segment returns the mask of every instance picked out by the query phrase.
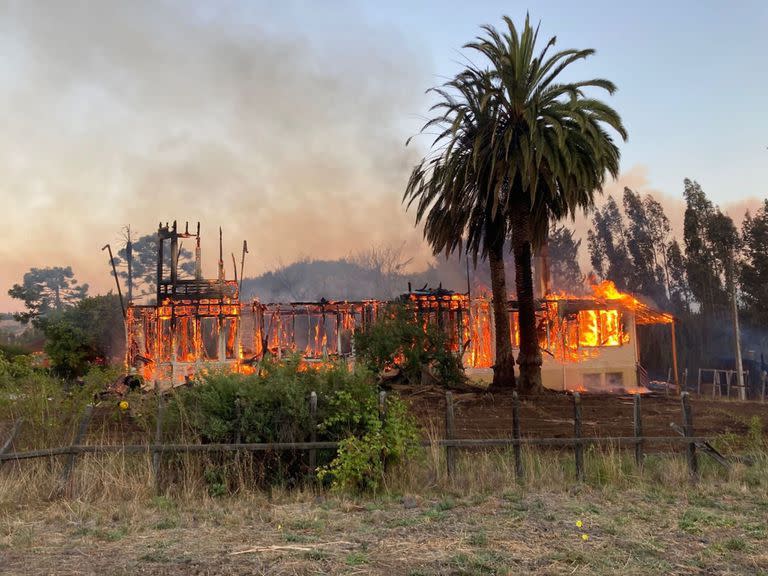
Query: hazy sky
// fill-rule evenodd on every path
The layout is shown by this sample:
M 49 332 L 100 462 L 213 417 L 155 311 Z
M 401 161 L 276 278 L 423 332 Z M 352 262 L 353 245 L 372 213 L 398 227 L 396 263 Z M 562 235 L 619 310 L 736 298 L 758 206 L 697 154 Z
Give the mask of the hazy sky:
M 417 131 L 429 103 L 423 92 L 457 70 L 462 44 L 474 38 L 482 23 L 501 24 L 502 13 L 521 21 L 528 7 L 520 2 L 270 2 L 0 1 L 0 213 L 5 223 L 0 244 L 0 310 L 14 308 L 5 291 L 32 266 L 72 265 L 78 277 L 102 292 L 112 286 L 102 245 L 120 242 L 122 228 L 129 223 L 136 233 L 153 233 L 159 220 L 202 221 L 206 272 L 215 270 L 216 228 L 223 225 L 227 252 L 236 251 L 246 238 L 252 251 L 246 267 L 253 274 L 300 256 L 339 257 L 374 243 L 404 242 L 421 263 L 429 254 L 399 203 L 405 180 L 427 141 L 405 148 L 405 139 Z M 577 77 L 608 77 L 620 88 L 610 101 L 623 116 L 631 138 L 622 147 L 622 182 L 653 193 L 679 209 L 684 177 L 696 178 L 711 198 L 736 215 L 768 193 L 768 114 L 764 111 L 768 84 L 768 2 L 667 2 L 538 2 L 530 8 L 532 18 L 542 21 L 542 36 L 557 35 L 559 47 L 596 48 L 597 56 L 573 68 Z

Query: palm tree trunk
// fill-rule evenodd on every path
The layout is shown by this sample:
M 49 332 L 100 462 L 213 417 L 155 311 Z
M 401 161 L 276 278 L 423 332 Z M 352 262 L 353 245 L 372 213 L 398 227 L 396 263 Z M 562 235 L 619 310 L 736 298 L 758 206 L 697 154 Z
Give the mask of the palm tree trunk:
M 517 361 L 520 367 L 520 375 L 518 387 L 522 394 L 540 390 L 542 384 L 541 373 L 542 357 L 540 351 L 536 326 L 534 294 L 533 290 L 531 229 L 530 222 L 530 206 L 527 199 L 514 201 L 511 214 L 513 252 L 515 261 L 515 279 L 519 313 L 520 350 Z
M 496 350 L 493 379 L 490 389 L 514 388 L 516 384 L 514 370 L 514 357 L 512 347 L 508 307 L 508 295 L 507 291 L 504 258 L 504 245 L 502 240 L 489 249 L 489 260 L 491 280 L 493 313 L 495 328 L 495 346 Z

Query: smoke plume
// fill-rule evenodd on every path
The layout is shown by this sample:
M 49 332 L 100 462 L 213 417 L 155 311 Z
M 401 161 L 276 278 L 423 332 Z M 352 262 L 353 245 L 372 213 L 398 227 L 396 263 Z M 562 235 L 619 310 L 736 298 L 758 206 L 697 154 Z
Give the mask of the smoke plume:
M 130 224 L 136 233 L 152 233 L 160 220 L 202 221 L 205 273 L 213 273 L 217 256 L 216 227 L 224 227 L 226 261 L 246 238 L 251 250 L 245 273 L 254 274 L 305 254 L 320 258 L 339 258 L 360 244 L 405 242 L 418 263 L 426 262 L 429 254 L 399 201 L 407 175 L 419 152 L 403 143 L 417 128 L 402 119 L 425 108 L 423 92 L 431 83 L 428 63 L 397 34 L 361 23 L 359 29 L 328 22 L 335 41 L 324 46 L 294 26 L 297 14 L 275 4 L 166 2 L 42 2 L 0 2 L 0 46 L 5 58 L 0 77 L 0 203 L 7 225 L 0 249 L 1 309 L 11 306 L 4 291 L 31 266 L 72 265 L 80 279 L 103 291 L 111 287 L 106 258 L 99 250 L 105 242 L 118 243 L 123 225 Z M 304 23 L 323 16 L 324 7 L 294 4 Z M 354 14 L 354 3 L 343 8 Z

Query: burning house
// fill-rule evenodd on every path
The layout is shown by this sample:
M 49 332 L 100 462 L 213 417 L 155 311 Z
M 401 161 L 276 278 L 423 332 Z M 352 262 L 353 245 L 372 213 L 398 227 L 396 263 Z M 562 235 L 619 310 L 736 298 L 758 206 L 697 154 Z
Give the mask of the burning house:
M 173 386 L 184 382 L 205 366 L 229 367 L 234 370 L 240 369 L 242 357 L 241 332 L 241 306 L 237 280 L 226 280 L 220 241 L 218 277 L 214 279 L 202 279 L 200 228 L 193 234 L 186 228 L 184 232 L 180 232 L 175 221 L 172 226 L 161 224 L 158 229 L 158 249 L 156 299 L 154 304 L 138 305 L 129 302 L 126 317 L 127 339 L 126 353 L 129 368 L 138 372 L 143 378 L 145 386 L 153 386 L 155 382 L 163 386 Z M 179 278 L 178 258 L 181 239 L 195 240 L 195 273 L 193 278 Z
M 203 280 L 200 261 L 200 232 L 178 231 L 176 223 L 158 228 L 157 290 L 155 304 L 127 306 L 127 364 L 142 377 L 145 388 L 178 386 L 203 369 L 223 369 L 249 373 L 254 363 L 266 355 L 278 358 L 299 352 L 308 364 L 335 358 L 354 359 L 354 332 L 372 324 L 386 303 L 374 300 L 352 302 L 332 301 L 277 303 L 241 302 L 238 281 L 226 279 L 220 238 L 218 278 Z M 674 318 L 616 290 L 610 281 L 594 286 L 590 297 L 548 293 L 539 300 L 536 314 L 538 335 L 543 358 L 542 375 L 544 387 L 557 390 L 610 391 L 636 391 L 645 385 L 639 357 L 638 326 L 655 324 L 673 325 Z M 494 323 L 490 298 L 437 289 L 411 290 L 400 298 L 413 310 L 414 320 L 421 325 L 434 324 L 447 334 L 450 350 L 461 357 L 470 377 L 488 380 L 494 363 Z M 183 239 L 195 240 L 195 273 L 193 278 L 180 278 L 178 272 L 179 241 Z M 519 347 L 518 303 L 510 299 L 508 306 L 513 348 Z M 676 364 L 673 331 L 672 364 Z
M 644 389 L 646 382 L 639 356 L 638 327 L 650 325 L 673 325 L 674 319 L 671 315 L 654 309 L 630 295 L 619 292 L 610 280 L 592 287 L 593 295 L 587 296 L 549 293 L 539 300 L 536 318 L 539 345 L 542 352 L 542 381 L 546 388 L 557 390 L 604 392 L 632 392 Z M 410 292 L 407 298 L 414 304 L 417 317 L 424 321 L 433 322 L 456 336 L 449 339 L 452 350 L 461 356 L 468 375 L 490 381 L 495 355 L 494 319 L 490 299 L 482 296 L 471 298 L 466 295 L 439 290 Z M 510 299 L 508 306 L 510 327 L 513 349 L 519 349 L 520 338 L 518 304 Z M 672 364 L 676 364 L 673 330 Z

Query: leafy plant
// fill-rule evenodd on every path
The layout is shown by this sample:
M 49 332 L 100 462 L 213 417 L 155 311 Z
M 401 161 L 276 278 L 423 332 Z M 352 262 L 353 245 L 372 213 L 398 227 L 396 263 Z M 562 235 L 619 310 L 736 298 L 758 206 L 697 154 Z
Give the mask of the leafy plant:
M 437 326 L 428 322 L 424 324 L 418 321 L 415 312 L 404 303 L 391 303 L 379 316 L 373 325 L 355 333 L 356 359 L 374 373 L 380 373 L 393 369 L 399 370 L 402 377 L 411 384 L 421 383 L 423 368 L 431 369 L 438 380 L 446 386 L 462 382 L 465 378 L 460 358 L 449 350 L 448 335 Z
M 401 460 L 415 444 L 416 427 L 403 402 L 391 397 L 386 404 L 387 417 L 383 420 L 379 417 L 378 390 L 372 374 L 362 366 L 351 371 L 344 365 L 334 365 L 308 370 L 297 356 L 278 363 L 267 361 L 256 374 L 209 373 L 202 376 L 194 387 L 176 390 L 172 396 L 166 418 L 166 433 L 180 435 L 193 434 L 203 442 L 231 442 L 238 438 L 249 443 L 290 442 L 308 441 L 312 435 L 313 421 L 309 408 L 310 393 L 314 391 L 318 397 L 318 409 L 314 420 L 317 440 L 340 441 L 341 446 L 336 457 L 326 451 L 318 451 L 319 476 L 338 488 L 364 490 L 377 489 L 387 467 Z M 263 481 L 294 483 L 307 473 L 306 454 L 286 452 L 255 455 L 254 462 Z M 225 460 L 216 460 L 205 477 L 212 494 L 220 495 L 231 479 L 224 469 Z
M 330 478 L 333 490 L 375 491 L 380 487 L 387 469 L 400 462 L 413 453 L 416 447 L 417 429 L 414 419 L 409 415 L 405 403 L 397 397 L 387 397 L 384 418 L 380 416 L 376 394 L 356 394 L 348 390 L 341 390 L 334 393 L 330 398 L 331 414 L 321 425 L 321 429 L 334 435 L 346 432 L 345 437 L 341 440 L 336 457 L 326 466 L 320 468 L 318 475 L 321 479 Z

